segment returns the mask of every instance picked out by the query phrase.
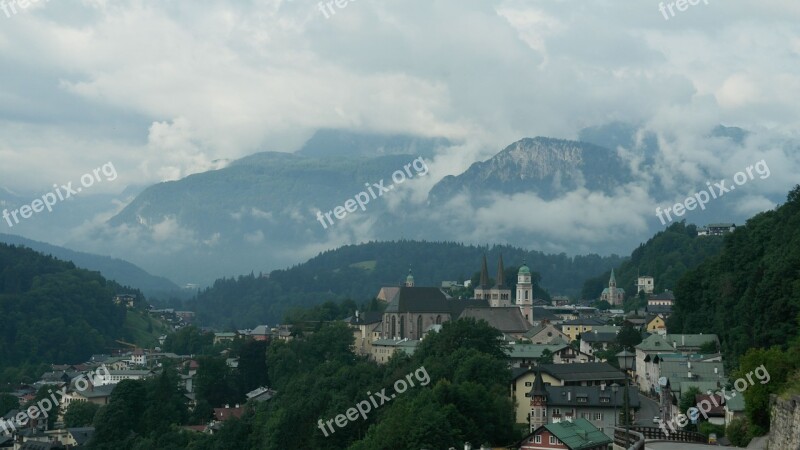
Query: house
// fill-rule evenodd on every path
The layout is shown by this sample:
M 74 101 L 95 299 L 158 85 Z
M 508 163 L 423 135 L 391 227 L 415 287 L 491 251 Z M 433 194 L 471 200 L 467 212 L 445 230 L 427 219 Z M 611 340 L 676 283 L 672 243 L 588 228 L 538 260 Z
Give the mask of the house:
M 370 312 L 362 312 L 356 311 L 354 316 L 349 317 L 343 320 L 353 330 L 354 340 L 353 348 L 356 354 L 363 355 L 370 355 L 372 351 L 373 331 L 377 325 L 381 325 L 383 313 L 378 311 Z
M 228 342 L 232 342 L 237 336 L 237 332 L 217 332 L 219 333 L 214 333 L 214 337 L 213 342 L 214 345 L 221 343 Z
M 605 450 L 612 444 L 613 440 L 601 432 L 588 421 L 584 419 L 578 419 L 573 421 L 567 421 L 542 425 L 537 428 L 529 435 L 524 438 L 516 447 L 521 450 L 550 450 L 555 449 L 578 450 Z
M 91 427 L 81 427 L 79 428 L 67 428 L 67 438 L 61 442 L 69 447 L 67 448 L 84 447 L 94 434 L 95 428 Z
M 245 411 L 245 408 L 240 406 L 239 404 L 236 404 L 234 408 L 227 405 L 223 408 L 214 408 L 214 422 L 223 422 L 231 419 L 232 418 L 241 418 Z
M 593 361 L 593 357 L 574 349 L 566 343 L 552 345 L 550 344 L 515 344 L 509 345 L 506 352 L 511 362 L 511 367 L 531 367 L 539 364 L 546 351 L 551 355 L 553 363 L 558 364 L 583 363 Z
M 667 333 L 666 323 L 664 315 L 659 314 L 651 314 L 647 316 L 646 321 L 645 329 L 648 333 L 653 334 L 661 334 L 663 335 Z
M 621 328 L 613 326 L 604 326 L 602 327 L 597 327 L 591 331 L 581 334 L 580 345 L 580 351 L 588 355 L 594 356 L 595 352 L 608 350 L 608 348 L 616 343 L 618 334 Z
M 109 370 L 107 375 L 101 378 L 96 378 L 96 385 L 100 386 L 112 384 L 116 384 L 123 380 L 139 380 L 151 377 L 155 373 L 151 370 Z
M 530 399 L 529 395 L 539 369 L 543 382 L 551 386 L 610 386 L 615 383 L 619 385 L 625 385 L 625 374 L 607 363 L 589 362 L 577 364 L 543 364 L 534 369 L 530 368 L 512 368 L 512 379 L 510 383 L 510 396 L 515 403 L 517 423 L 527 423 L 526 418 L 530 412 L 528 406 Z
M 402 351 L 409 355 L 413 355 L 413 354 L 420 342 L 419 340 L 399 339 L 378 339 L 372 342 L 372 359 L 379 363 L 386 363 L 396 351 Z
M 72 401 L 84 401 L 97 404 L 102 406 L 108 404 L 112 392 L 116 385 L 117 384 L 111 384 L 107 385 L 103 385 L 93 386 L 86 390 L 82 391 L 74 391 L 67 394 L 62 398 L 62 403 L 66 408 Z
M 116 305 L 121 305 L 127 308 L 133 308 L 135 303 L 136 297 L 132 295 L 126 294 L 122 294 L 120 295 L 116 295 L 113 300 Z
M 737 396 L 726 399 L 724 406 L 725 414 L 725 423 L 726 427 L 730 424 L 732 420 L 745 417 L 745 400 L 743 395 L 737 395 Z
M 131 355 L 131 364 L 135 366 L 147 366 L 147 355 L 142 349 L 137 347 L 134 350 Z
M 704 421 L 707 415 L 708 419 L 708 422 L 714 425 L 726 425 L 725 420 L 726 414 L 724 405 L 725 403 L 725 398 L 723 394 L 718 395 L 711 393 L 713 394 L 699 394 L 695 396 L 695 405 L 700 405 L 702 401 L 704 405 L 708 405 L 712 408 L 703 415 L 699 416 L 699 420 Z
M 256 341 L 269 341 L 272 333 L 270 328 L 266 325 L 259 325 L 248 333 L 248 337 Z
M 582 333 L 592 331 L 593 328 L 606 325 L 606 322 L 597 318 L 586 317 L 588 318 L 580 318 L 564 322 L 560 324 L 561 330 L 564 334 L 568 336 L 570 341 L 577 340 Z
M 650 294 L 654 292 L 654 278 L 651 276 L 637 276 L 637 295 L 643 291 L 647 294 Z
M 551 386 L 544 383 L 542 378 L 537 376 L 530 390 L 527 394 L 529 407 L 528 412 L 529 421 L 532 429 L 548 423 L 569 422 L 578 419 L 586 420 L 609 437 L 613 439 L 613 429 L 618 420 L 617 414 L 621 414 L 625 404 L 624 387 L 618 387 L 616 393 L 611 386 L 602 385 L 598 386 Z M 640 406 L 639 394 L 635 386 L 627 386 L 628 402 L 632 418 Z
M 563 333 L 555 326 L 549 323 L 545 323 L 537 326 L 534 326 L 525 333 L 524 337 L 529 340 L 534 344 L 550 344 L 556 339 L 560 339 L 565 342 L 569 342 L 569 336 Z
M 559 324 L 565 320 L 558 316 L 547 307 L 543 306 L 537 306 L 533 305 L 532 308 L 532 319 L 531 323 L 534 327 L 543 326 L 549 324 Z
M 270 400 L 278 393 L 274 390 L 263 386 L 247 393 L 246 397 L 248 401 L 262 402 Z
M 697 232 L 698 236 L 718 236 L 733 232 L 734 232 L 737 226 L 733 223 L 712 223 L 703 228 L 699 228 Z
M 688 355 L 698 354 L 703 346 L 713 343 L 718 347 L 720 342 L 715 334 L 652 334 L 635 347 L 636 358 L 635 365 L 635 381 L 642 392 L 657 392 L 657 381 L 660 377 L 658 368 L 653 365 L 658 363 L 654 360 L 655 355 L 678 354 Z

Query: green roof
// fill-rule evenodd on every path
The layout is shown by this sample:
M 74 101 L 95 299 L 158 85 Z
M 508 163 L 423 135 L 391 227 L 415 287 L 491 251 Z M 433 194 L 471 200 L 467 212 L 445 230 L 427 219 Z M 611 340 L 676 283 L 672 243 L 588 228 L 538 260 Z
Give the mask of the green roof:
M 529 268 L 526 264 L 523 264 L 520 268 L 518 272 L 518 274 L 530 274 L 531 272 Z
M 542 357 L 543 350 L 548 350 L 552 353 L 555 353 L 567 347 L 567 344 L 556 345 L 542 344 L 514 344 L 508 346 L 506 353 L 509 358 L 526 358 L 537 359 Z
M 566 445 L 570 449 L 577 450 L 594 447 L 605 444 L 611 444 L 612 440 L 587 420 L 582 418 L 572 420 L 549 424 L 542 426 L 546 429 Z
M 699 348 L 704 344 L 708 342 L 713 342 L 720 343 L 716 334 L 673 334 L 661 335 L 655 334 L 648 337 L 634 348 L 644 351 L 658 351 L 671 352 L 675 350 L 674 343 L 679 349 L 690 348 Z

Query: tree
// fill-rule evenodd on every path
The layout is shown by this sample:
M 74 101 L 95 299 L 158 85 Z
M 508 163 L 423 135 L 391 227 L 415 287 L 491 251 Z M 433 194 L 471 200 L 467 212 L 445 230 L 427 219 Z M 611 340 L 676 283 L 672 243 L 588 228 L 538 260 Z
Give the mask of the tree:
M 629 324 L 625 324 L 622 328 L 617 335 L 616 340 L 619 345 L 624 348 L 630 349 L 634 347 L 642 342 L 642 337 L 640 332 Z
M 259 387 L 268 385 L 268 381 L 266 359 L 267 343 L 264 341 L 250 341 L 243 344 L 240 351 L 238 368 L 239 378 L 238 386 L 242 395 Z
M 553 364 L 554 362 L 554 354 L 548 349 L 544 349 L 542 352 L 542 356 L 540 357 L 538 361 L 540 365 L 543 364 Z
M 0 393 L 0 416 L 4 415 L 8 412 L 14 409 L 18 409 L 20 405 L 19 404 L 19 400 L 15 397 L 9 394 L 5 393 Z
M 99 405 L 91 402 L 79 401 L 73 401 L 68 406 L 64 415 L 64 423 L 67 428 L 86 427 L 91 426 L 100 407 Z
M 751 436 L 749 430 L 749 424 L 746 418 L 736 418 L 731 421 L 726 430 L 726 436 L 735 447 L 747 447 L 751 439 Z

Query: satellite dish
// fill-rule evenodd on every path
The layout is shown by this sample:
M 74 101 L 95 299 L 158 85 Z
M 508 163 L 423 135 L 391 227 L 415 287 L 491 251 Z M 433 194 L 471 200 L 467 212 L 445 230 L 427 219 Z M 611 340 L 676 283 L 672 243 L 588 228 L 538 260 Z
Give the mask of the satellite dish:
M 665 387 L 666 386 L 668 381 L 667 377 L 660 377 L 658 381 L 659 385 L 663 387 Z

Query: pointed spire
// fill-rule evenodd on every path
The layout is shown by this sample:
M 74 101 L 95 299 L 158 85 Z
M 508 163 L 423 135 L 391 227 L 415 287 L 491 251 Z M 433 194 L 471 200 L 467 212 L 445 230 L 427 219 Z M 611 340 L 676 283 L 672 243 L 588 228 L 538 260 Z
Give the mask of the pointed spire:
M 530 393 L 530 398 L 533 398 L 534 396 L 545 397 L 547 396 L 543 379 L 541 372 L 541 368 L 537 366 L 536 376 Z
M 484 253 L 483 257 L 481 273 L 480 282 L 480 287 L 483 288 L 488 288 L 488 278 L 489 280 L 488 274 L 487 261 L 486 256 Z
M 499 258 L 498 265 L 498 272 L 495 285 L 496 288 L 503 288 L 504 286 L 504 268 L 502 255 L 501 253 Z
M 616 286 L 616 282 L 615 275 L 613 267 L 612 269 L 609 282 L 609 286 L 613 285 Z

